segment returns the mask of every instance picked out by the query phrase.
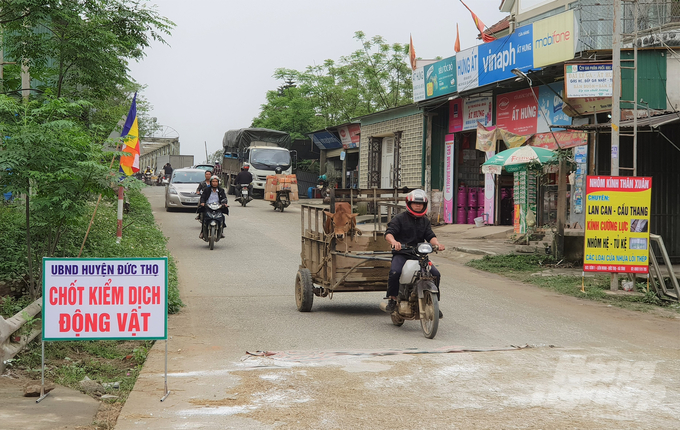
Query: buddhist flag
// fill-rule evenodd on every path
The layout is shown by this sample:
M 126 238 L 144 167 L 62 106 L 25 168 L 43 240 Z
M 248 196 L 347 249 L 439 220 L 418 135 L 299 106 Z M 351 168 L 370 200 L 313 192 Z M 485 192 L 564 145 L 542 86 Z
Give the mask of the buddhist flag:
M 140 144 L 138 123 L 136 111 L 136 97 L 137 93 L 135 93 L 128 115 L 120 135 L 124 138 L 124 145 L 121 151 L 130 155 L 121 154 L 120 165 L 120 170 L 128 176 L 129 176 L 139 171 Z
M 456 30 L 456 40 L 454 45 L 454 49 L 456 53 L 460 52 L 460 45 L 459 34 L 458 25 L 457 23 Z
M 496 38 L 490 35 L 485 34 L 484 31 L 485 25 L 472 10 L 461 0 L 460 0 L 462 4 L 466 7 L 471 14 L 474 22 L 480 33 L 482 37 L 483 42 L 487 43 L 491 41 L 496 40 Z
M 414 72 L 416 69 L 416 57 L 411 34 L 410 36 L 410 40 L 409 55 L 411 67 Z

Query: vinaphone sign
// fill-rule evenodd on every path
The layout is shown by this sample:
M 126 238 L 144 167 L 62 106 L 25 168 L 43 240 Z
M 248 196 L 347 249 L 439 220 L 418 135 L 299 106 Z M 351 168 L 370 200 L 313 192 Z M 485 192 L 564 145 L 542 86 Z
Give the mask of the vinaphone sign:
M 578 35 L 574 20 L 574 11 L 568 11 L 516 29 L 514 33 L 489 43 L 483 44 L 460 52 L 455 56 L 429 66 L 425 66 L 426 70 L 419 68 L 413 74 L 414 102 L 451 93 L 470 90 L 478 87 L 513 78 L 512 69 L 518 69 L 525 72 L 565 61 L 573 58 Z M 452 77 L 447 75 L 445 80 L 438 78 L 434 80 L 432 72 L 441 70 L 447 73 L 451 73 L 451 65 L 456 70 Z M 448 83 L 451 85 L 434 92 L 435 84 Z M 432 89 L 428 92 L 426 88 L 428 83 Z M 430 71 L 429 80 L 426 75 L 426 71 Z

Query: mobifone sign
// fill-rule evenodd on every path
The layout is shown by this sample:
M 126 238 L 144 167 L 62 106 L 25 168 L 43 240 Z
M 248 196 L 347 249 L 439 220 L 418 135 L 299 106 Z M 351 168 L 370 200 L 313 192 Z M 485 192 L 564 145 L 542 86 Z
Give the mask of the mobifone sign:
M 574 35 L 574 14 L 572 9 L 570 11 L 548 18 L 533 23 L 534 55 L 534 67 L 538 68 L 570 59 L 574 58 L 575 44 L 577 39 Z
M 81 259 L 43 258 L 43 340 L 144 339 L 167 339 L 167 258 L 131 259 Z

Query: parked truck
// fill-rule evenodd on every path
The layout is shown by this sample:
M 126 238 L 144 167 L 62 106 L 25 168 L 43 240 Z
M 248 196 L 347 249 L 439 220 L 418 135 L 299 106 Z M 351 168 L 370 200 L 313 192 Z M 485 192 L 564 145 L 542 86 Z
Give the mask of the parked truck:
M 232 192 L 233 180 L 243 166 L 248 165 L 253 178 L 253 192 L 263 196 L 268 175 L 274 175 L 276 167 L 281 167 L 282 174 L 291 174 L 293 165 L 291 153 L 288 148 L 292 145 L 289 133 L 261 128 L 244 128 L 226 131 L 223 140 L 223 147 L 224 151 L 222 169 L 225 182 L 229 187 L 229 192 Z
M 155 172 L 159 172 L 164 167 L 166 163 L 170 163 L 173 169 L 183 168 L 187 167 L 191 167 L 194 163 L 194 155 L 162 155 L 157 157 L 155 169 Z

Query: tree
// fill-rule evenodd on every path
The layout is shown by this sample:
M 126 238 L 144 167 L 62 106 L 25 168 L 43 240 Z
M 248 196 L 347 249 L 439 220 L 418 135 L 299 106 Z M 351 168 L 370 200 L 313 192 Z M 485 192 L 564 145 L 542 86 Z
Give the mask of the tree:
M 356 117 L 407 104 L 412 103 L 412 90 L 411 71 L 407 64 L 408 44 L 388 44 L 380 35 L 368 39 L 363 32 L 356 32 L 354 37 L 362 47 L 348 56 L 341 57 L 338 62 L 329 59 L 320 65 L 308 66 L 304 72 L 290 69 L 277 69 L 273 77 L 285 82 L 278 90 L 267 92 L 267 103 L 262 106 L 260 114 L 253 122 L 253 126 L 265 126 L 300 135 L 328 126 L 349 122 Z
M 312 100 L 305 96 L 304 92 L 299 88 L 293 85 L 277 89 L 277 91 L 267 91 L 267 103 L 262 105 L 260 115 L 253 120 L 252 126 L 266 128 L 288 132 L 292 139 L 307 139 L 306 133 L 325 127 L 323 118 L 317 117 L 315 107 Z
M 95 144 L 86 130 L 78 121 L 89 107 L 87 102 L 68 102 L 62 99 L 55 99 L 25 103 L 0 94 L 0 135 L 4 137 L 0 146 L 0 185 L 5 190 L 25 197 L 26 247 L 29 282 L 29 291 L 33 299 L 39 296 L 39 284 L 40 260 L 42 256 L 54 256 L 64 229 L 71 228 L 87 209 L 86 203 L 95 195 L 104 192 L 113 194 L 110 182 L 114 174 L 102 161 L 105 157 L 101 145 Z
M 21 0 L 4 2 L 0 18 L 4 18 L 6 22 L 3 28 L 3 46 L 5 57 L 28 66 L 32 77 L 42 83 L 39 90 L 51 92 L 58 97 L 65 95 L 72 99 L 85 98 L 104 98 L 115 93 L 130 82 L 128 60 L 138 60 L 144 57 L 144 49 L 154 40 L 164 43 L 163 35 L 167 35 L 174 24 L 151 8 L 131 0 L 101 0 L 97 1 L 79 0 Z M 18 73 L 18 66 L 8 68 L 8 72 Z

